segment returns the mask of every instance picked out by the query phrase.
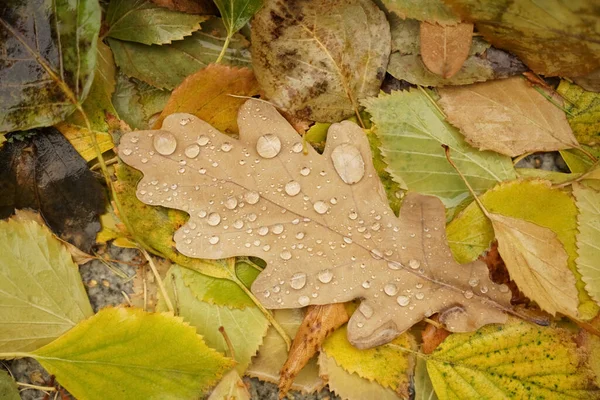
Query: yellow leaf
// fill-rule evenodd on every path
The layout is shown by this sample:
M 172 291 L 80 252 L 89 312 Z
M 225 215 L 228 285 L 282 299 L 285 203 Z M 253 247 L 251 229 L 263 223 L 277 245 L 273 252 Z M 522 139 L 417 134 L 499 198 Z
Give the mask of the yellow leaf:
M 513 321 L 505 325 L 488 325 L 473 333 L 463 334 L 453 334 L 446 339 L 427 360 L 427 368 L 437 395 L 440 400 L 453 399 L 459 400 L 500 399 L 600 399 L 600 391 L 593 381 L 594 375 L 587 365 L 585 354 L 577 349 L 574 336 L 565 330 L 538 326 L 521 321 Z
M 562 80 L 556 90 L 565 100 L 565 107 L 569 112 L 567 118 L 579 143 L 592 146 L 600 144 L 600 93 L 589 92 L 577 85 L 569 83 L 568 81 Z
M 533 300 L 537 302 L 540 307 L 553 315 L 558 312 L 577 318 L 578 294 L 575 285 L 575 277 L 567 265 L 568 256 L 557 236 L 552 230 L 521 219 L 490 213 L 488 216 L 491 220 L 498 243 L 498 250 L 504 261 L 512 279 L 523 293 Z
M 90 131 L 83 127 L 63 122 L 62 122 L 55 126 L 66 138 L 80 155 L 87 161 L 95 159 L 97 155 L 90 136 Z M 92 131 L 96 138 L 99 147 L 102 153 L 112 149 L 114 145 L 110 134 L 106 132 Z
M 600 248 L 598 244 L 600 241 L 600 192 L 576 183 L 573 187 L 573 191 L 579 211 L 578 218 L 578 225 L 577 244 L 579 256 L 576 261 L 578 270 L 582 275 L 582 279 L 586 284 L 585 288 L 590 295 L 596 302 L 600 303 Z

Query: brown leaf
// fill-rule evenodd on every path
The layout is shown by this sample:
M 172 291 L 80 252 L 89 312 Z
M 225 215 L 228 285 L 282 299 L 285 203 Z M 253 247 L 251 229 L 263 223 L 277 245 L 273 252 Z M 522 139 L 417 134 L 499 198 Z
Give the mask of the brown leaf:
M 575 147 L 578 145 L 563 111 L 540 94 L 520 76 L 507 79 L 459 87 L 445 87 L 438 90 L 441 97 L 439 102 L 447 115 L 448 121 L 459 128 L 469 143 L 482 150 L 491 150 L 514 157 L 528 152 L 541 151 L 551 151 Z M 560 98 L 556 96 L 555 101 L 561 104 Z
M 186 112 L 205 120 L 216 128 L 227 133 L 238 133 L 238 128 L 236 119 L 238 110 L 247 98 L 258 94 L 260 89 L 252 71 L 246 68 L 239 68 L 216 64 L 212 64 L 207 67 L 186 78 L 172 93 L 158 120 L 154 124 L 155 128 L 159 128 L 166 116 L 175 113 Z M 244 97 L 233 97 L 232 95 Z
M 344 302 L 357 298 L 365 299 L 349 321 L 348 335 L 351 343 L 360 348 L 372 347 L 389 341 L 422 319 L 439 311 L 443 322 L 453 331 L 468 331 L 492 322 L 503 322 L 510 295 L 489 280 L 486 265 L 478 261 L 459 266 L 452 257 L 445 238 L 445 208 L 438 198 L 411 193 L 405 197 L 398 219 L 390 208 L 373 164 L 369 143 L 363 130 L 348 120 L 329 127 L 326 149 L 321 156 L 310 145 L 304 153 L 300 136 L 270 104 L 251 98 L 239 111 L 240 140 L 236 140 L 220 133 L 207 123 L 187 114 L 174 114 L 166 118 L 160 131 L 135 131 L 124 136 L 118 152 L 126 163 L 143 171 L 144 177 L 138 185 L 137 196 L 142 202 L 185 210 L 191 217 L 174 235 L 177 249 L 188 256 L 213 259 L 244 255 L 262 258 L 268 265 L 252 284 L 252 291 L 267 308 L 291 308 Z
M 338 328 L 348 321 L 349 317 L 343 303 L 318 306 L 310 306 L 305 314 L 304 319 L 294 339 L 286 361 L 280 372 L 279 393 L 279 398 L 283 399 L 290 389 L 296 375 L 317 352 L 326 338 Z
M 447 25 L 441 26 L 435 23 L 430 23 L 424 21 L 420 23 L 420 36 L 421 56 L 424 64 L 430 71 L 445 78 L 450 78 L 458 72 L 469 55 L 472 42 L 473 24 L 465 23 L 461 23 L 454 25 Z
M 155 4 L 161 7 L 164 7 L 172 10 L 177 11 L 194 14 L 209 15 L 217 15 L 217 9 L 212 1 L 208 0 L 150 0 Z
M 433 324 L 428 324 L 422 332 L 422 338 L 423 342 L 421 348 L 422 352 L 426 354 L 430 354 L 452 333 L 444 329 L 440 328 Z M 438 321 L 437 315 L 432 318 L 434 321 Z
M 484 255 L 479 257 L 479 260 L 485 262 L 490 272 L 490 277 L 492 281 L 498 284 L 504 284 L 508 286 L 512 293 L 511 304 L 528 304 L 530 301 L 518 288 L 514 281 L 511 280 L 508 271 L 504 262 L 498 251 L 498 244 L 496 240 L 493 241 L 490 248 Z

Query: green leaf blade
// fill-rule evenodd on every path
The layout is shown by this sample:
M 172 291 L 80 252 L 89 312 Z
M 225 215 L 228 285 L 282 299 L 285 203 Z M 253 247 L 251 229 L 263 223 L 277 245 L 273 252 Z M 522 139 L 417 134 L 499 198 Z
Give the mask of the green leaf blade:
M 54 342 L 36 351 L 33 355 L 66 388 L 78 398 L 96 400 L 109 398 L 146 399 L 193 399 L 204 393 L 231 367 L 232 363 L 207 346 L 193 329 L 172 316 L 146 313 L 139 309 L 127 308 L 105 308 L 93 317 L 81 323 Z
M 591 297 L 600 305 L 600 271 L 598 263 L 600 259 L 600 249 L 597 244 L 600 238 L 600 193 L 593 189 L 578 184 L 573 187 L 573 192 L 579 212 L 577 219 L 578 226 L 577 241 L 578 252 L 579 256 L 576 261 L 578 271 L 582 274 L 582 279 L 586 284 L 585 288 Z
M 219 10 L 225 26 L 229 35 L 232 35 L 241 29 L 263 5 L 263 0 L 213 0 Z

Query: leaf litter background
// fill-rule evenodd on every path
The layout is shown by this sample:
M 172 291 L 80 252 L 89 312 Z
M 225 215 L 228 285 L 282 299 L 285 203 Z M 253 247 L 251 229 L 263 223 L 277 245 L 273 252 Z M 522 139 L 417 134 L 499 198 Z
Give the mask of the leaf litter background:
M 0 172 L 2 256 L 0 348 L 11 375 L 0 375 L 1 398 L 41 398 L 45 395 L 22 383 L 46 387 L 50 398 L 68 395 L 60 383 L 77 398 L 198 398 L 277 398 L 277 390 L 253 380 L 249 391 L 239 378 L 245 374 L 278 384 L 292 398 L 480 398 L 501 395 L 510 398 L 599 398 L 598 282 L 599 173 L 600 97 L 598 91 L 600 16 L 591 1 L 552 2 L 455 0 L 422 2 L 394 0 L 295 1 L 87 0 L 74 4 L 52 0 L 9 1 L 0 7 Z M 223 174 L 277 182 L 280 192 L 262 187 L 239 193 L 217 185 L 185 200 L 177 187 L 201 185 L 201 178 L 186 178 L 185 170 L 194 168 Z M 304 216 L 302 230 L 293 233 L 280 216 L 265 217 L 267 199 L 283 211 Z M 220 237 L 228 225 L 249 235 L 246 243 Z M 336 239 L 311 225 L 311 220 L 348 231 Z M 418 241 L 436 236 L 429 246 L 411 246 L 415 226 L 421 226 Z M 284 158 L 291 178 L 282 182 L 277 164 Z M 348 193 L 369 205 L 349 210 Z M 415 204 L 424 213 L 418 225 L 410 224 Z M 259 96 L 277 106 L 285 121 L 272 106 L 246 99 Z M 319 306 L 360 297 L 362 302 Z M 396 249 L 394 231 L 408 247 Z M 27 357 L 33 357 L 56 377 L 51 377 Z M 225 196 L 218 212 L 211 199 Z M 260 303 L 272 308 L 295 307 L 268 313 Z M 127 133 L 163 127 L 164 132 Z M 306 264 L 313 251 L 322 260 Z M 199 117 L 230 138 L 198 122 Z M 357 264 L 342 268 L 345 256 Z M 332 287 L 320 293 L 314 282 Z M 181 148 L 188 134 L 196 141 Z M 449 146 L 450 164 L 441 145 Z M 317 169 L 324 159 L 333 164 Z M 105 308 L 122 303 L 130 308 Z

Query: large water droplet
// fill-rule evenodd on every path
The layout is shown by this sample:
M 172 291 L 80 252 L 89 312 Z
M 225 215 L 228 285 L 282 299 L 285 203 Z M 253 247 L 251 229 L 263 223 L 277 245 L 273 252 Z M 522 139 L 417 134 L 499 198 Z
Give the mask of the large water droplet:
M 200 146 L 204 146 L 208 144 L 209 140 L 209 138 L 208 137 L 203 135 L 202 137 L 201 135 L 197 141 L 197 142 Z
M 229 152 L 233 147 L 231 143 L 227 142 L 226 142 L 222 144 L 221 149 L 224 152 Z
M 213 245 L 217 244 L 219 241 L 220 240 L 218 236 L 211 236 L 209 239 L 209 243 Z
M 310 302 L 310 300 L 308 296 L 300 296 L 298 299 L 298 303 L 303 307 L 308 305 Z
M 257 232 L 260 236 L 264 236 L 268 234 L 269 230 L 270 229 L 266 226 L 262 226 L 257 229 Z
M 358 310 L 366 319 L 371 318 L 374 312 L 373 308 L 365 303 L 366 302 L 363 302 L 359 305 Z
M 388 267 L 393 270 L 398 270 L 402 268 L 402 264 L 401 264 L 397 262 L 391 261 L 392 262 L 388 262 Z
M 285 186 L 285 192 L 290 196 L 294 196 L 298 194 L 301 190 L 301 186 L 298 182 L 294 181 L 289 181 Z
M 300 174 L 304 176 L 308 176 L 309 175 L 311 171 L 309 167 L 303 167 L 302 169 L 301 167 Z
M 237 198 L 232 196 L 232 197 L 227 198 L 224 203 L 225 207 L 231 210 L 235 209 L 238 203 Z
M 410 299 L 406 296 L 405 296 L 402 295 L 397 297 L 397 303 L 401 306 L 403 307 L 408 305 L 410 301 Z
M 304 273 L 295 273 L 291 278 L 290 282 L 290 286 L 294 289 L 298 290 L 303 288 L 305 286 L 306 282 L 306 274 Z
M 420 266 L 420 261 L 415 259 L 411 259 L 409 262 L 409 265 L 411 269 L 418 269 Z
M 478 278 L 475 277 L 471 277 L 468 282 L 471 287 L 476 287 L 479 283 L 480 282 Z
M 325 202 L 321 201 L 316 201 L 313 206 L 315 211 L 320 214 L 324 214 L 328 211 L 329 207 Z
M 375 259 L 381 259 L 383 256 L 380 250 L 376 249 L 372 249 L 370 252 L 371 256 Z
M 242 220 L 238 219 L 239 220 L 234 221 L 233 225 L 235 229 L 240 229 L 242 228 L 244 224 Z
M 371 286 L 371 285 L 370 281 L 366 280 L 368 281 L 364 281 L 361 286 L 366 289 L 370 288 Z
M 261 157 L 269 159 L 273 158 L 278 155 L 281 149 L 281 141 L 276 135 L 272 134 L 267 134 L 260 137 L 257 142 L 256 149 L 258 153 Z
M 392 296 L 396 295 L 398 291 L 398 287 L 396 285 L 392 283 L 389 283 L 384 286 L 384 291 L 387 295 Z
M 244 194 L 244 199 L 247 203 L 252 205 L 257 203 L 259 201 L 260 197 L 259 193 L 255 191 L 251 191 Z
M 184 152 L 187 158 L 193 159 L 197 157 L 199 155 L 200 151 L 200 147 L 196 144 L 192 144 L 188 146 L 185 148 Z
M 290 252 L 286 250 L 285 250 L 280 253 L 280 257 L 284 260 L 288 260 L 291 259 L 292 256 Z
M 164 155 L 171 155 L 175 150 L 177 146 L 177 141 L 174 135 L 169 132 L 164 131 L 160 131 L 154 135 L 153 141 L 153 145 L 155 149 L 159 154 Z
M 283 225 L 281 224 L 276 224 L 271 228 L 271 232 L 276 235 L 278 235 L 282 233 L 284 229 Z
M 365 166 L 364 161 L 360 152 L 356 147 L 350 144 L 340 144 L 332 151 L 331 156 L 335 169 L 338 174 L 343 181 L 348 184 L 353 184 L 359 182 L 365 174 Z
M 209 214 L 207 220 L 208 224 L 212 226 L 218 226 L 221 220 L 221 216 L 217 213 L 214 212 Z
M 324 269 L 326 270 L 323 270 L 318 273 L 318 277 L 319 281 L 326 284 L 330 282 L 332 282 L 331 281 L 333 277 L 333 273 L 328 269 Z
M 474 293 L 470 290 L 466 290 L 463 294 L 466 299 L 471 299 L 474 295 Z

